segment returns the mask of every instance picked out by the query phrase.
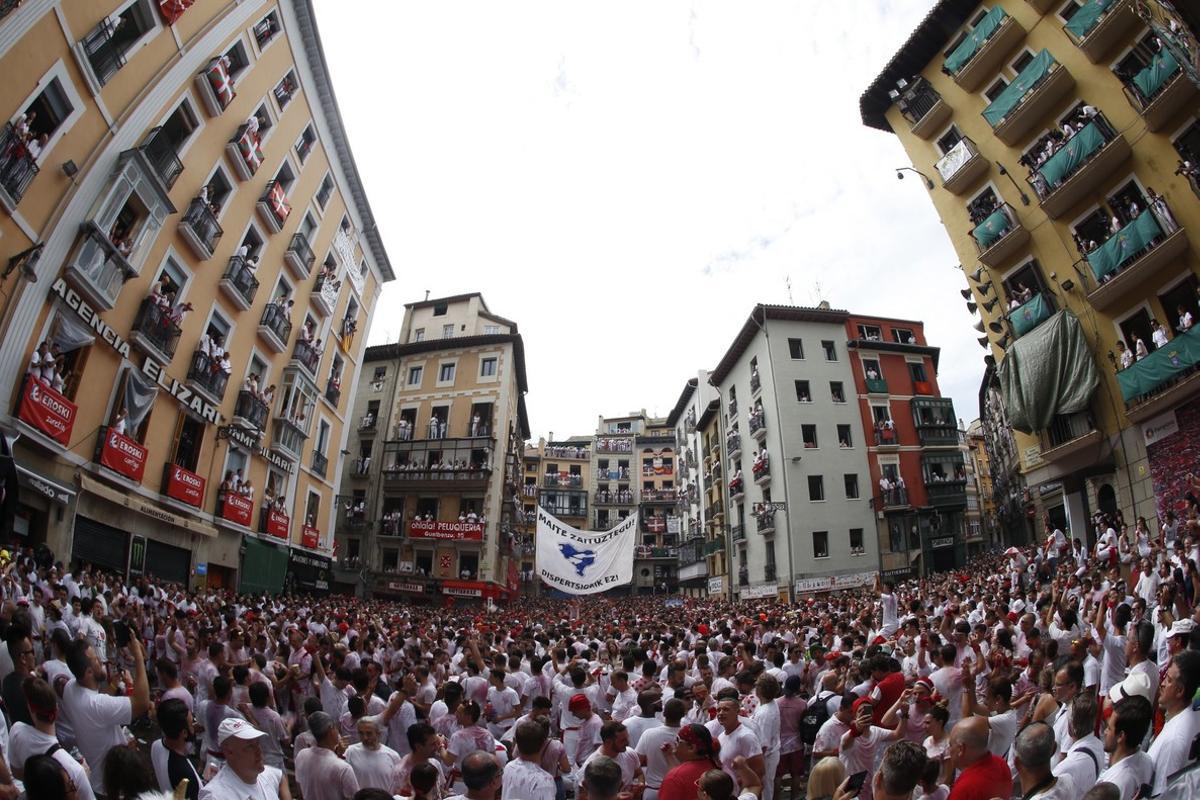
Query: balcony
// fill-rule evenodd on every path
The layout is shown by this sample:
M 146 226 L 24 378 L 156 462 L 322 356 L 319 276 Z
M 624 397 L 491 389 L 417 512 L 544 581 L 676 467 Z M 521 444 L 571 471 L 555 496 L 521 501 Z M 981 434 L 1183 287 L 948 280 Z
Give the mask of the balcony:
M 741 440 L 739 434 L 732 434 L 727 436 L 725 444 L 726 453 L 731 460 L 735 460 L 739 458 L 741 454 Z
M 82 225 L 82 237 L 74 255 L 67 265 L 65 274 L 68 280 L 89 302 L 97 310 L 111 310 L 125 282 L 137 274 L 124 255 L 92 220 Z
M 1097 287 L 1087 294 L 1089 302 L 1098 310 L 1105 311 L 1112 309 L 1133 296 L 1134 291 L 1157 283 L 1156 278 L 1172 269 L 1188 250 L 1188 242 L 1183 230 L 1175 226 L 1174 217 L 1159 218 L 1152 209 L 1147 209 L 1085 257 L 1097 282 Z M 1173 228 L 1169 234 L 1163 230 Z
M 257 202 L 257 207 L 260 217 L 271 232 L 276 233 L 281 231 L 291 212 L 291 208 L 284 186 L 277 180 L 273 180 L 266 185 L 264 193 Z
M 1163 129 L 1184 106 L 1195 108 L 1196 87 L 1187 77 L 1177 61 L 1165 47 L 1153 59 L 1150 64 L 1130 80 L 1123 88 L 1127 99 L 1143 118 L 1148 130 L 1155 132 Z
M 865 387 L 868 394 L 878 394 L 887 395 L 889 392 L 888 385 L 885 379 L 877 377 L 873 378 L 865 378 Z
M 1084 53 L 1093 64 L 1099 64 L 1115 46 L 1125 40 L 1130 32 L 1139 22 L 1131 0 L 1091 0 L 1077 11 L 1063 28 L 1064 32 Z
M 724 513 L 724 504 L 719 500 L 706 506 L 706 511 L 705 515 L 707 520 L 711 522 L 715 521 L 718 516 L 723 517 Z
M 165 194 L 169 193 L 184 168 L 177 154 L 176 146 L 170 134 L 161 126 L 150 131 L 142 145 L 136 148 L 149 164 L 153 175 L 159 179 Z
M 979 261 L 990 267 L 998 267 L 1024 252 L 1031 237 L 1029 231 L 1024 227 L 1015 211 L 1009 204 L 1005 203 L 996 209 L 972 230 L 972 237 L 979 253 Z
M 593 494 L 593 503 L 598 506 L 630 506 L 635 505 L 634 493 L 630 489 L 614 491 L 602 490 L 598 491 Z
M 880 508 L 884 510 L 901 509 L 906 509 L 909 505 L 909 499 L 907 493 L 907 489 L 903 487 L 896 487 L 885 490 L 881 490 L 878 500 Z
M 217 117 L 226 109 L 236 96 L 235 85 L 222 56 L 218 56 L 210 61 L 203 71 L 198 74 L 194 81 L 198 93 L 206 109 L 211 117 Z
M 340 400 L 340 381 L 332 376 L 327 383 L 325 395 L 327 401 L 336 408 L 339 404 Z
M 765 419 L 765 415 L 761 412 L 751 415 L 749 419 L 749 427 L 751 435 L 761 444 L 765 438 L 767 433 Z
M 621 438 L 599 437 L 597 440 L 596 451 L 602 453 L 629 454 L 633 452 L 633 440 L 629 438 Z
M 215 406 L 219 406 L 223 400 L 228 383 L 229 373 L 222 369 L 220 363 L 204 352 L 198 349 L 193 354 L 187 377 L 188 385 L 211 402 Z
M 179 223 L 179 232 L 199 260 L 204 261 L 212 259 L 215 248 L 223 233 L 215 215 L 208 203 L 201 198 L 194 198 Z
M 1059 219 L 1080 203 L 1090 199 L 1094 192 L 1130 156 L 1130 147 L 1124 136 L 1116 134 L 1103 115 L 1099 115 L 1077 132 L 1053 155 L 1045 161 L 1029 179 L 1046 214 L 1052 219 Z
M 328 465 L 328 459 L 326 455 L 316 450 L 312 452 L 311 465 L 311 470 L 317 475 L 322 478 L 326 477 Z
M 260 138 L 257 130 L 252 131 L 249 124 L 243 123 L 237 130 L 234 136 L 226 145 L 226 155 L 238 176 L 243 181 L 250 180 L 257 172 L 263 161 Z
M 359 498 L 340 496 L 339 501 L 338 517 L 339 527 L 356 531 L 360 531 L 370 526 L 372 521 L 368 517 L 365 500 Z
M 3 191 L 3 198 L 10 209 L 17 206 L 31 183 L 40 170 L 35 157 L 31 153 L 11 123 L 6 123 L 0 135 L 0 187 Z
M 419 491 L 423 489 L 447 491 L 486 491 L 491 473 L 490 469 L 471 467 L 463 469 L 438 469 L 415 464 L 393 465 L 383 468 L 383 477 L 386 484 L 392 484 L 404 491 Z
M 1048 50 L 1042 50 L 1021 72 L 1006 89 L 981 112 L 992 127 L 995 136 L 1010 147 L 1015 147 L 1049 114 L 1057 108 L 1074 87 L 1075 81 L 1071 74 L 1051 56 Z
M 293 461 L 299 462 L 303 445 L 308 436 L 292 421 L 286 418 L 278 417 L 273 420 L 273 434 L 270 446 L 271 450 Z
M 292 325 L 282 307 L 273 302 L 266 306 L 258 328 L 259 335 L 268 345 L 273 352 L 280 353 L 285 352 L 291 333 Z
M 912 84 L 905 88 L 896 100 L 897 105 L 902 114 L 909 123 L 913 134 L 921 138 L 927 139 L 942 128 L 952 115 L 952 109 L 943 100 L 938 92 L 923 78 L 918 77 Z
M 725 543 L 723 539 L 714 539 L 706 541 L 704 549 L 704 556 L 711 556 L 725 551 Z
M 882 427 L 877 425 L 874 431 L 874 441 L 877 448 L 898 448 L 900 445 L 898 434 L 894 427 Z
M 1015 309 L 1008 312 L 1007 316 L 1014 335 L 1018 338 L 1028 333 L 1053 316 L 1056 310 L 1053 297 L 1046 293 L 1038 293 Z
M 756 484 L 760 486 L 764 485 L 769 482 L 771 474 L 770 463 L 767 459 L 762 461 L 756 461 L 752 468 L 753 478 Z
M 543 486 L 549 488 L 582 489 L 582 475 L 574 474 L 548 474 L 543 477 Z
M 403 536 L 404 530 L 403 521 L 397 516 L 386 518 L 379 522 L 378 535 L 388 537 L 398 537 Z
M 371 456 L 359 456 L 352 461 L 350 467 L 350 473 L 353 478 L 363 478 L 368 477 L 372 460 Z
M 936 506 L 958 506 L 966 504 L 966 481 L 965 476 L 960 477 L 956 476 L 940 478 L 935 475 L 927 475 L 925 479 L 925 486 L 929 504 Z
M 245 311 L 251 307 L 259 285 L 254 269 L 249 266 L 243 258 L 235 256 L 230 259 L 225 273 L 220 280 L 219 286 L 228 299 L 240 310 Z
M 740 478 L 736 478 L 730 482 L 728 487 L 730 496 L 731 503 L 738 502 L 744 499 L 744 493 L 745 489 L 744 480 Z
M 728 403 L 727 410 L 730 420 L 733 420 L 737 413 L 738 409 L 736 398 L 730 397 Z
M 777 564 L 766 564 L 764 567 L 764 580 L 769 582 L 776 580 L 777 568 Z
M 746 541 L 746 528 L 742 525 L 734 525 L 729 528 L 730 537 L 733 542 Z
M 1161 347 L 1117 374 L 1117 378 L 1125 404 L 1127 417 L 1134 422 L 1142 422 L 1167 411 L 1200 393 L 1200 373 L 1195 369 L 1200 362 L 1200 327 L 1193 327 L 1190 331 L 1175 336 L 1165 347 Z
M 115 39 L 115 35 L 118 25 L 109 16 L 99 22 L 79 43 L 85 58 L 98 86 L 102 88 L 125 64 L 125 47 Z
M 952 194 L 961 195 L 970 188 L 989 171 L 990 163 L 978 151 L 973 141 L 964 137 L 933 165 L 942 179 L 943 187 Z
M 914 398 L 911 404 L 914 422 L 922 446 L 958 446 L 959 442 L 957 424 L 952 400 L 943 398 Z
M 308 372 L 310 377 L 315 380 L 319 365 L 321 354 L 314 342 L 298 338 L 293 350 L 292 361 L 301 365 Z
M 234 422 L 242 426 L 260 431 L 265 430 L 269 412 L 267 404 L 251 391 L 241 390 L 238 394 L 234 410 Z
M 1067 459 L 1089 455 L 1088 451 L 1099 443 L 1102 437 L 1101 433 L 1095 429 L 1094 423 L 1088 410 L 1072 414 L 1056 416 L 1048 429 L 1041 434 L 1042 449 L 1041 456 L 1045 462 L 1060 463 Z
M 770 513 L 754 516 L 756 533 L 764 536 L 774 534 L 776 529 L 775 514 Z
M 741 568 L 738 573 L 738 583 L 739 587 L 749 587 L 749 573 L 747 568 Z
M 991 77 L 997 73 L 1008 54 L 1025 37 L 1025 30 L 997 5 L 979 23 L 966 38 L 946 59 L 943 66 L 943 71 L 953 76 L 955 83 L 968 93 L 974 93 Z
M 321 274 L 314 285 L 311 294 L 311 306 L 324 316 L 328 316 L 332 314 L 336 306 L 339 294 L 341 282 Z
M 640 499 L 642 503 L 664 504 L 673 504 L 678 500 L 678 495 L 674 489 L 643 489 L 640 494 Z
M 760 376 L 757 370 L 756 370 L 751 373 L 750 381 L 751 393 L 758 393 L 761 388 L 761 381 Z
M 179 325 L 170 317 L 169 312 L 148 296 L 143 300 L 133 323 L 128 342 L 146 354 L 158 360 L 165 365 L 172 361 L 181 331 Z
M 283 253 L 283 260 L 290 268 L 297 278 L 306 278 L 312 274 L 312 264 L 317 258 L 312 251 L 312 247 L 305 238 L 303 234 L 293 234 L 286 253 Z

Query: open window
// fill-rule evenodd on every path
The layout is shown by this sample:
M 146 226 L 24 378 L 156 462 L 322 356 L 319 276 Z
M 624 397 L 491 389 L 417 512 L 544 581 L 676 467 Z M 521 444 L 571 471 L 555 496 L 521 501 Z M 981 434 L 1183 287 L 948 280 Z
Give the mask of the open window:
M 1010 309 L 1015 309 L 1037 295 L 1047 291 L 1040 267 L 1036 259 L 1032 259 L 1012 272 L 1001 282 L 1009 302 Z
M 173 440 L 175 444 L 172 463 L 191 472 L 196 471 L 203 443 L 205 424 L 185 412 L 180 412 Z
M 1001 201 L 993 188 L 988 186 L 972 198 L 967 204 L 967 210 L 973 225 L 979 225 L 998 208 L 1002 205 Z
M 275 86 L 272 93 L 281 112 L 290 104 L 298 89 L 298 85 L 294 71 L 288 71 Z
M 963 138 L 963 136 L 957 127 L 952 125 L 945 133 L 936 140 L 936 144 L 940 154 L 944 156 L 952 150 Z
M 1149 31 L 1124 55 L 1117 62 L 1113 68 L 1113 72 L 1124 82 L 1128 82 L 1151 63 L 1158 51 L 1156 36 L 1153 31 Z
M 983 93 L 989 102 L 993 102 L 1008 88 L 1009 82 L 1001 77 L 995 80 Z
M 311 153 L 317 139 L 315 130 L 312 124 L 307 124 L 296 142 L 294 148 L 300 163 L 304 164 Z M 324 190 L 324 182 L 320 188 Z M 322 208 L 325 203 L 321 202 Z
M 282 31 L 278 8 L 273 10 L 255 24 L 252 30 L 255 42 L 260 52 L 264 50 Z
M 156 13 L 150 0 L 134 0 L 105 18 L 82 39 L 80 46 L 85 60 L 98 86 L 104 86 L 125 65 L 126 60 L 140 40 L 158 27 Z
M 321 499 L 318 493 L 310 491 L 307 496 L 305 508 L 304 524 L 309 527 L 317 529 L 320 516 L 320 503 Z
M 859 324 L 857 327 L 858 331 L 858 335 L 860 339 L 871 341 L 882 341 L 882 331 L 880 327 L 876 325 Z
M 916 339 L 912 330 L 901 328 L 892 328 L 892 334 L 893 340 L 898 343 L 905 344 L 916 344 Z
M 233 193 L 233 184 L 224 168 L 218 165 L 210 176 L 205 185 L 208 191 L 208 200 L 209 204 L 219 216 L 226 206 Z
M 323 212 L 326 209 L 333 193 L 334 185 L 332 177 L 327 173 L 324 177 L 316 194 L 315 199 L 318 206 Z

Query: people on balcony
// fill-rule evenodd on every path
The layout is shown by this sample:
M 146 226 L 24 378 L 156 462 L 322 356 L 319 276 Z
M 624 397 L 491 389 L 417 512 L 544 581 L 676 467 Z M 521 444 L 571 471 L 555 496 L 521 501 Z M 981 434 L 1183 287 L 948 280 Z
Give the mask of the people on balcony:
M 1119 356 L 1119 364 L 1118 371 L 1125 369 L 1133 365 L 1135 359 L 1132 351 L 1128 349 L 1124 341 L 1118 341 L 1116 344 Z
M 1144 342 L 1139 335 L 1135 333 L 1133 336 L 1134 342 L 1134 349 L 1136 360 L 1140 361 L 1150 354 Z
M 429 423 L 429 427 L 428 438 L 433 439 L 438 439 L 445 438 L 447 427 L 446 421 L 438 418 L 437 416 L 431 416 Z
M 396 436 L 398 440 L 405 441 L 409 440 L 411 437 L 412 424 L 406 419 L 402 417 L 396 425 Z
M 360 428 L 370 428 L 374 426 L 376 421 L 376 417 L 374 412 L 368 411 L 362 418 L 360 422 Z
M 752 466 L 752 472 L 756 478 L 762 473 L 769 469 L 769 455 L 767 449 L 764 448 L 756 454 Z
M 1164 326 L 1156 320 L 1152 320 L 1151 324 L 1152 330 L 1152 341 L 1156 349 L 1168 346 L 1169 338 L 1166 330 Z
M 1178 325 L 1177 329 L 1179 333 L 1186 333 L 1193 327 L 1193 317 L 1190 311 L 1184 305 L 1180 304 L 1176 307 L 1179 315 L 1178 320 Z
M 341 286 L 341 281 L 336 278 L 336 267 L 327 262 L 322 265 L 321 271 L 318 276 L 316 283 L 324 285 L 327 281 L 335 290 L 339 290 Z
M 1162 196 L 1157 194 L 1152 187 L 1147 187 L 1146 191 L 1149 207 L 1165 234 L 1169 235 L 1180 229 L 1178 224 Z
M 469 429 L 469 435 L 473 437 L 480 435 L 480 431 L 482 423 L 481 417 L 478 413 L 474 413 L 471 419 Z

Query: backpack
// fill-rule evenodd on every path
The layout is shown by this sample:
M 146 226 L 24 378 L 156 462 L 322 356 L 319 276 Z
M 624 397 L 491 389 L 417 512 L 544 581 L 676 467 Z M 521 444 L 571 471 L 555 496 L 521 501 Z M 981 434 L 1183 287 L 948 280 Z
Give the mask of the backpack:
M 830 692 L 820 692 L 811 702 L 800 719 L 799 731 L 802 742 L 807 745 L 813 745 L 818 732 L 830 716 L 828 709 L 828 700 L 835 695 Z

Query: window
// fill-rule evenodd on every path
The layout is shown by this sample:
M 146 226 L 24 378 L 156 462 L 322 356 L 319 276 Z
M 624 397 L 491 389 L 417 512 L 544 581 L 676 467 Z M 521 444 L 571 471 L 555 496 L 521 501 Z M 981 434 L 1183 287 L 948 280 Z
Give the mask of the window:
M 476 552 L 464 551 L 459 553 L 459 573 L 458 577 L 465 580 L 473 579 L 477 576 L 478 570 L 479 555 Z
M 852 435 L 852 426 L 848 424 L 839 424 L 837 427 L 837 434 L 840 448 L 849 448 L 853 446 Z
M 145 0 L 136 0 L 117 14 L 105 18 L 82 40 L 81 45 L 93 75 L 100 86 L 105 85 L 125 64 L 127 56 L 141 38 L 156 27 L 155 17 Z
M 326 174 L 316 194 L 316 201 L 319 207 L 323 210 L 327 207 L 333 191 L 334 186 L 333 181 L 330 175 Z
M 273 94 L 278 105 L 281 111 L 286 108 L 297 91 L 298 85 L 294 73 L 290 71 L 283 76 L 283 77 L 273 90 Z
M 14 121 L 16 125 L 23 119 L 32 139 L 37 140 L 41 147 L 39 155 L 31 159 L 35 162 L 44 162 L 47 153 L 83 112 L 82 103 L 74 92 L 63 63 L 59 62 L 51 72 L 38 83 L 42 90 L 29 100 L 27 104 Z M 28 165 L 22 170 L 19 165 L 11 164 L 6 169 L 6 174 L 0 178 L 0 184 L 17 201 L 35 173 Z
M 790 356 L 791 358 L 800 360 L 804 359 L 803 343 L 801 339 L 789 338 L 788 341 Z
M 448 310 L 448 305 L 445 303 L 435 304 L 433 311 L 433 316 L 443 316 L 447 314 Z
M 454 334 L 454 324 L 446 324 L 442 326 L 442 338 L 445 339 L 453 338 Z
M 803 443 L 805 448 L 818 448 L 817 427 L 815 424 L 804 424 L 801 426 Z
M 832 401 L 836 403 L 846 403 L 843 383 L 839 381 L 830 381 L 830 391 Z
M 863 529 L 850 529 L 849 534 L 849 538 L 851 553 L 855 555 L 859 555 L 865 553 L 865 548 L 863 540 Z
M 989 102 L 995 101 L 995 100 L 1008 86 L 1008 82 L 1002 78 L 998 78 L 992 86 L 987 89 L 984 93 Z
M 230 76 L 236 79 L 250 66 L 250 61 L 244 45 L 239 39 L 225 52 L 224 56 L 229 59 L 230 63 L 228 71 Z
M 991 187 L 987 187 L 967 203 L 967 210 L 973 224 L 977 225 L 989 216 L 994 210 L 1002 205 L 994 191 Z
M 1065 22 L 1069 22 L 1084 4 L 1085 0 L 1069 0 L 1066 4 L 1061 7 L 1057 13 L 1060 18 Z
M 497 367 L 497 359 L 493 357 L 481 359 L 480 377 L 493 377 L 496 375 Z
M 908 329 L 894 328 L 892 331 L 892 335 L 895 342 L 905 344 L 915 344 L 916 340 L 912 331 Z
M 407 384 L 410 386 L 418 386 L 421 384 L 422 380 L 423 367 L 419 366 L 413 366 L 409 368 Z
M 813 502 L 825 501 L 824 493 L 823 476 L 819 475 L 810 475 L 808 478 L 808 486 L 809 500 Z
M 1014 74 L 1018 74 L 1034 59 L 1034 54 L 1028 50 L 1024 50 L 1017 58 L 1012 61 L 1010 66 Z
M 330 425 L 325 419 L 321 419 L 318 428 L 318 433 L 315 445 L 316 452 L 320 453 L 323 455 L 327 452 L 330 434 Z
M 848 499 L 858 499 L 859 495 L 858 478 L 857 474 L 844 474 L 844 483 L 845 497 Z
M 497 325 L 492 324 L 484 326 L 484 335 L 500 335 L 500 327 Z
M 910 362 L 907 366 L 911 377 L 914 382 L 925 382 L 928 380 L 924 365 L 921 363 Z
M 808 380 L 795 380 L 795 388 L 798 402 L 804 403 L 808 403 L 812 402 L 811 394 Z
M 880 341 L 882 338 L 881 327 L 873 325 L 865 325 L 861 324 L 857 326 L 860 339 L 872 341 Z
M 296 176 L 289 162 L 286 159 L 281 166 L 274 179 L 287 193 L 296 181 Z
M 830 340 L 822 340 L 821 345 L 824 352 L 825 360 L 828 361 L 838 361 L 834 342 Z
M 181 411 L 174 439 L 176 446 L 175 453 L 172 463 L 189 471 L 195 472 L 203 442 L 206 424 Z
M 829 554 L 828 531 L 816 531 L 812 533 L 813 541 L 813 557 L 818 559 L 823 558 L 828 558 Z
M 301 163 L 305 163 L 316 141 L 316 135 L 313 127 L 310 123 L 305 128 L 296 142 L 294 147 L 298 158 Z M 325 184 L 322 183 L 321 189 L 324 190 Z M 323 202 L 319 203 L 323 206 Z
M 282 28 L 280 23 L 278 10 L 274 10 L 253 26 L 253 33 L 255 40 L 260 52 L 281 32 Z
M 959 130 L 955 126 L 951 126 L 951 128 L 936 141 L 939 152 L 944 155 L 954 148 L 963 137 Z
M 381 381 L 385 379 L 387 370 L 386 366 L 378 366 L 374 368 L 373 381 Z
M 455 377 L 455 363 L 442 363 L 439 368 L 438 382 L 440 383 L 453 382 Z
M 414 330 L 412 338 L 412 342 L 420 342 L 425 340 L 425 328 L 419 328 Z

